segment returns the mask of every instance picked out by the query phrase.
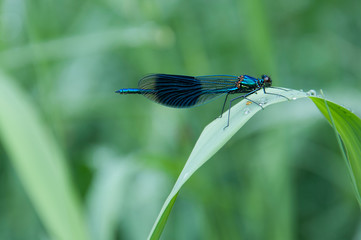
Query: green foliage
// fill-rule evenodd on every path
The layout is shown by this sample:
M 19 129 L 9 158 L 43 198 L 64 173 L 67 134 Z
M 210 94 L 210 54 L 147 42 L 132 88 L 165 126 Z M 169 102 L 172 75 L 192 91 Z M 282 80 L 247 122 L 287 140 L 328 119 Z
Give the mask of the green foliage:
M 0 239 L 68 238 L 70 234 L 78 239 L 146 239 L 161 207 L 202 129 L 218 116 L 224 99 L 220 98 L 208 104 L 193 109 L 172 109 L 157 105 L 140 96 L 120 96 L 113 93 L 119 88 L 136 87 L 139 79 L 149 73 L 165 73 L 195 75 L 223 74 L 259 76 L 263 74 L 271 75 L 274 85 L 296 89 L 324 89 L 330 99 L 352 108 L 358 116 L 361 111 L 360 32 L 359 1 L 245 1 L 115 0 L 99 1 L 87 0 L 31 1 L 5 0 L 0 2 L 0 66 L 2 91 L 1 104 L 0 181 L 2 185 L 0 193 Z M 290 103 L 276 104 L 258 113 L 212 157 L 211 161 L 197 171 L 182 189 L 162 235 L 163 239 L 234 239 L 277 240 L 356 239 L 360 234 L 360 214 L 347 171 L 332 131 L 324 122 L 316 108 L 306 98 Z M 232 113 L 231 127 L 239 122 Z M 153 236 L 159 235 L 162 229 L 158 228 Z
M 237 121 L 227 128 L 223 130 L 222 124 L 224 125 L 228 116 L 226 111 L 221 118 L 215 120 L 204 129 L 172 190 L 164 204 L 162 209 L 156 221 L 150 234 L 149 239 L 159 239 L 161 233 L 179 192 L 181 188 L 188 179 L 226 143 L 250 118 L 262 108 L 256 106 L 252 108 L 247 107 L 248 100 L 244 100 L 231 109 L 232 122 Z M 357 116 L 346 109 L 338 105 L 328 101 L 314 97 L 310 97 L 326 118 L 336 129 L 343 141 L 344 145 L 340 144 L 341 151 L 345 145 L 345 160 L 351 176 L 352 181 L 355 187 L 357 200 L 361 203 L 360 200 L 361 171 L 360 167 L 361 151 L 361 120 Z M 265 95 L 267 98 L 265 106 L 279 102 L 279 100 L 286 100 L 274 95 L 266 95 L 261 93 L 253 97 L 255 102 L 265 102 Z M 308 96 L 305 93 L 292 91 L 285 92 L 277 89 L 274 93 L 283 95 L 291 99 L 295 99 Z
M 160 234 L 164 227 L 168 218 L 171 209 L 181 188 L 190 177 L 206 162 L 249 120 L 252 116 L 262 109 L 262 108 L 246 99 L 245 99 L 230 109 L 230 124 L 227 128 L 228 116 L 228 111 L 224 112 L 220 118 L 218 118 L 205 127 L 191 153 L 171 192 L 166 200 L 149 236 L 148 239 L 159 239 Z M 287 89 L 282 90 L 276 89 L 270 89 L 267 91 L 278 95 L 265 94 L 262 90 L 249 97 L 255 102 L 259 102 L 263 108 L 273 104 L 285 101 L 289 99 L 295 100 L 299 98 L 307 97 L 307 94 L 303 92 Z M 285 97 L 278 96 L 280 95 Z
M 1 139 L 17 173 L 22 182 L 44 225 L 53 239 L 77 239 L 81 240 L 90 239 L 88 237 L 81 205 L 79 203 L 70 180 L 70 177 L 62 154 L 55 141 L 43 123 L 39 118 L 38 114 L 29 100 L 16 84 L 12 83 L 13 80 L 0 73 L 0 127 Z
M 347 165 L 351 179 L 355 189 L 355 194 L 358 201 L 361 207 L 361 149 L 361 122 L 360 118 L 353 113 L 343 107 L 329 101 L 314 97 L 311 97 L 312 101 L 314 102 L 321 112 L 329 122 L 336 130 L 337 138 L 340 137 L 342 141 L 339 142 L 339 144 L 344 156 L 346 165 Z

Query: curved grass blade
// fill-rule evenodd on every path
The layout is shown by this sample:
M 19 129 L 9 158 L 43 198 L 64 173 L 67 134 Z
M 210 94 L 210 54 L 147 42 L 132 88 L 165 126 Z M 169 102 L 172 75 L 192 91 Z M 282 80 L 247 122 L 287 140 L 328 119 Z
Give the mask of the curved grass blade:
M 165 202 L 151 231 L 147 239 L 159 239 L 178 193 L 180 189 L 191 176 L 198 169 L 218 151 L 243 125 L 256 113 L 262 109 L 261 107 L 245 99 L 241 101 L 233 107 L 231 108 L 230 125 L 224 129 L 227 124 L 228 116 L 228 110 L 224 113 L 223 113 L 221 118 L 218 118 L 205 127 L 193 149 L 184 167 L 173 188 Z M 259 103 L 264 107 L 287 100 L 286 98 L 275 95 L 265 94 L 261 90 L 254 94 L 248 97 L 253 101 Z M 266 92 L 282 95 L 290 99 L 294 100 L 299 98 L 303 98 L 309 96 L 304 92 L 288 89 L 277 89 L 269 88 Z
M 361 137 L 361 119 L 354 114 L 348 110 L 336 104 L 323 99 L 318 98 L 314 97 L 310 97 L 315 104 L 331 125 L 335 129 L 338 141 L 346 163 L 354 188 L 356 197 L 360 206 L 361 206 Z
M 77 198 L 71 184 L 64 157 L 53 139 L 45 127 L 34 107 L 26 97 L 24 93 L 15 85 L 13 80 L 0 73 L 0 138 L 17 174 L 37 212 L 51 239 L 58 239 L 62 240 L 75 239 L 83 240 L 89 239 L 85 224 L 85 220 Z

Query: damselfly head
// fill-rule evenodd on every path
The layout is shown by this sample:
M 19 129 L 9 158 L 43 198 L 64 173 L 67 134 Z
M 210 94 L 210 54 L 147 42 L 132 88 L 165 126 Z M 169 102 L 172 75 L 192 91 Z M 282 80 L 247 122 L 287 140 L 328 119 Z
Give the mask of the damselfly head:
M 262 75 L 262 78 L 264 82 L 264 86 L 267 87 L 271 87 L 272 83 L 272 81 L 270 77 L 266 75 Z

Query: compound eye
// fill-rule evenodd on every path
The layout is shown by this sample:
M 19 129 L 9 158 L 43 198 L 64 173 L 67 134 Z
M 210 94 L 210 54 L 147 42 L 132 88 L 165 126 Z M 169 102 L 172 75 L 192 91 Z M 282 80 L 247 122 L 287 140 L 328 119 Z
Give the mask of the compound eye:
M 270 77 L 266 75 L 262 75 L 262 78 L 266 86 L 266 87 L 270 87 L 272 85 L 272 81 Z
M 271 78 L 270 77 L 266 75 L 262 75 L 262 79 L 266 82 L 270 82 L 271 80 Z

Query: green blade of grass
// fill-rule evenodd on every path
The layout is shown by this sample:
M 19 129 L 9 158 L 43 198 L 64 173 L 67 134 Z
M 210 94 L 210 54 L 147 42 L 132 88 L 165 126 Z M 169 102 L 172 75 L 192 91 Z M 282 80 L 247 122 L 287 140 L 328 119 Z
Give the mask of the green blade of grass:
M 156 45 L 168 44 L 169 41 L 172 41 L 172 33 L 169 29 L 158 26 L 149 27 L 151 26 L 131 26 L 127 28 L 116 28 L 85 35 L 62 37 L 64 38 L 49 40 L 45 42 L 33 43 L 19 47 L 11 48 L 6 50 L 0 51 L 0 64 L 3 69 L 12 69 L 22 67 L 29 64 L 33 64 L 39 61 L 45 61 L 51 59 L 59 59 L 71 57 L 76 57 L 106 51 L 113 48 L 124 47 L 147 44 Z M 34 52 L 41 52 L 37 58 L 33 57 Z
M 221 118 L 218 118 L 205 127 L 193 149 L 185 165 L 172 190 L 166 200 L 158 216 L 148 237 L 148 239 L 159 239 L 178 193 L 187 180 L 191 177 L 194 172 L 198 169 L 216 153 L 254 114 L 263 109 L 260 106 L 245 99 L 238 103 L 238 104 L 231 108 L 230 119 L 230 125 L 224 129 L 227 124 L 228 116 L 228 111 L 224 112 Z M 257 94 L 253 94 L 249 98 L 265 107 L 280 102 L 287 101 L 287 99 L 278 95 L 264 94 L 262 89 Z M 266 92 L 282 95 L 292 100 L 309 96 L 303 92 L 288 89 L 287 91 L 283 90 L 269 88 Z
M 337 132 L 337 138 L 341 138 L 342 142 L 339 140 L 340 147 L 343 153 L 355 191 L 355 194 L 359 204 L 361 207 L 361 195 L 360 197 L 361 189 L 361 120 L 354 114 L 348 110 L 334 103 L 315 97 L 311 97 L 312 102 L 313 101 L 320 111 L 334 128 Z
M 37 212 L 51 239 L 61 239 L 63 240 L 74 239 L 82 240 L 89 239 L 85 224 L 85 220 L 79 203 L 72 186 L 62 153 L 44 125 L 34 107 L 26 96 L 14 82 L 15 81 L 0 73 L 0 138 L 17 174 Z

